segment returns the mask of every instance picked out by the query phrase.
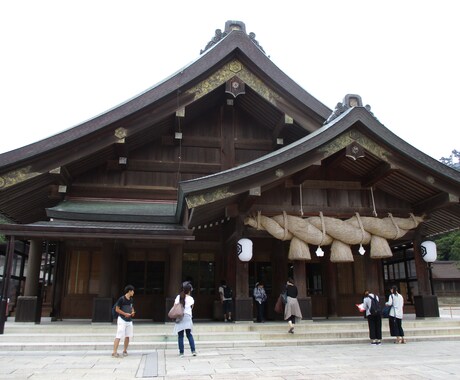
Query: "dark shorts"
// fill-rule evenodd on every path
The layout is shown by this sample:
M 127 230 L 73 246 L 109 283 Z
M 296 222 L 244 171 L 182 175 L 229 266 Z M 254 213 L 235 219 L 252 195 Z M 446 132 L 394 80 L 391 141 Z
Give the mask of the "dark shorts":
M 232 300 L 224 300 L 222 305 L 223 307 L 223 313 L 226 314 L 232 311 Z

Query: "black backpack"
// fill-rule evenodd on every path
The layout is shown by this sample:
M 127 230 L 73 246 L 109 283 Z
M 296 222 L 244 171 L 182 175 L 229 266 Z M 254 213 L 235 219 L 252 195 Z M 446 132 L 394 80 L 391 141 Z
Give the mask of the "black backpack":
M 118 303 L 119 299 L 117 299 L 117 300 L 113 306 L 112 309 L 112 317 L 113 319 L 117 319 L 119 315 L 116 311 L 116 307 Z
M 369 312 L 370 310 L 370 315 L 375 316 L 381 315 L 381 309 L 379 301 L 377 300 L 375 296 L 373 297 L 369 295 L 368 297 L 370 298 L 371 302 L 371 306 Z
M 232 298 L 232 290 L 229 286 L 225 285 L 224 287 L 223 285 L 224 298 L 228 299 L 231 298 Z

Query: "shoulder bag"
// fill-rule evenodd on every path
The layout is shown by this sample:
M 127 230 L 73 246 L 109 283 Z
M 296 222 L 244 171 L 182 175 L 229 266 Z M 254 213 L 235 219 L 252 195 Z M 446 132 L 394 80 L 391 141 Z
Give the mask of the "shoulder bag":
M 184 307 L 180 302 L 178 303 L 173 305 L 169 312 L 168 313 L 168 317 L 172 319 L 182 319 L 184 315 Z
M 390 314 L 390 311 L 393 306 L 394 298 L 393 300 L 393 295 L 391 295 L 392 301 L 392 305 L 385 305 L 382 311 L 382 317 L 385 318 L 389 318 Z

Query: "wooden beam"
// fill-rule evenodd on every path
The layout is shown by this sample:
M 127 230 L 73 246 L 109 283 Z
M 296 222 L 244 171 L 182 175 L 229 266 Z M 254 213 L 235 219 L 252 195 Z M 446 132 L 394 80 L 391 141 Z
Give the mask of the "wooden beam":
M 378 167 L 373 170 L 371 174 L 363 178 L 361 182 L 364 188 L 368 188 L 373 186 L 381 180 L 389 176 L 392 172 L 396 170 L 395 168 L 394 168 L 389 164 L 385 162 L 382 162 Z
M 447 206 L 451 204 L 459 204 L 459 197 L 452 194 L 444 193 L 440 193 L 430 198 L 418 203 L 414 205 L 414 212 L 418 214 L 423 213 L 430 213 L 436 209 L 441 208 Z
M 363 190 L 366 189 L 362 187 L 360 182 L 356 181 L 339 181 L 317 180 L 304 180 L 302 184 L 303 189 L 328 189 L 351 190 Z M 286 188 L 298 187 L 299 185 L 290 180 L 286 180 Z
M 170 161 L 154 162 L 147 160 L 143 160 L 129 159 L 126 165 L 123 166 L 123 170 L 137 171 L 142 172 L 164 172 L 175 173 L 180 169 L 181 172 L 202 174 L 211 174 L 221 171 L 221 166 L 217 163 L 187 162 L 176 162 Z M 118 161 L 112 160 L 107 160 L 107 167 L 109 169 L 116 170 L 120 168 Z
M 122 186 L 110 185 L 88 184 L 72 184 L 69 195 L 73 197 L 100 197 L 102 196 L 108 198 L 135 199 L 148 199 L 153 200 L 157 199 L 168 200 L 177 200 L 177 189 L 170 187 L 148 186 Z
M 356 211 L 362 216 L 374 216 L 372 207 L 339 207 L 341 208 L 326 206 L 307 206 L 303 205 L 303 217 L 318 216 L 320 211 L 322 211 L 324 216 L 328 216 L 343 219 L 347 219 L 356 215 Z M 282 214 L 284 210 L 288 215 L 300 216 L 300 206 L 298 205 L 293 206 L 289 205 L 264 205 L 256 204 L 247 212 L 254 212 L 261 211 L 262 214 L 269 217 Z M 379 210 L 381 215 L 385 216 L 389 213 L 396 217 L 402 217 L 406 218 L 414 210 L 406 208 L 386 208 L 383 210 Z

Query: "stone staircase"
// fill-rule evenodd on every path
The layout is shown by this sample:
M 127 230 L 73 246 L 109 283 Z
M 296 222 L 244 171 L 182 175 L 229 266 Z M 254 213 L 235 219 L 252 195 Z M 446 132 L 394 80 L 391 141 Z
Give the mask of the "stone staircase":
M 206 347 L 219 348 L 285 346 L 293 345 L 369 343 L 367 321 L 362 318 L 340 318 L 342 319 L 303 321 L 295 326 L 295 334 L 287 334 L 287 324 L 282 322 L 270 322 L 259 324 L 248 322 L 225 323 L 221 322 L 195 321 L 194 328 L 194 336 L 197 347 Z M 71 320 L 58 322 L 42 321 L 42 324 L 6 322 L 4 334 L 0 336 L 0 350 L 17 351 L 70 351 L 111 350 L 116 329 L 116 324 L 92 323 L 87 320 Z M 414 315 L 407 315 L 402 323 L 407 341 L 451 340 L 460 340 L 460 318 L 438 318 L 416 319 Z M 135 321 L 135 335 L 130 345 L 130 350 L 177 349 L 177 336 L 173 334 L 173 323 L 158 324 L 147 321 Z M 393 342 L 393 338 L 389 336 L 388 320 L 384 319 L 382 329 L 384 342 Z

